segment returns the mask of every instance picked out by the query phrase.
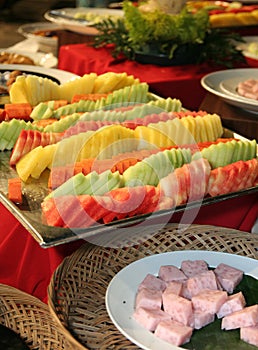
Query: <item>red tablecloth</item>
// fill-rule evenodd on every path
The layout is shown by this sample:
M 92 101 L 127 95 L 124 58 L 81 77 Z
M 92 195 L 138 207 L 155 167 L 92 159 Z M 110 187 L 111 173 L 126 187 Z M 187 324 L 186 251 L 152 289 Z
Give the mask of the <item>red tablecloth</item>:
M 180 99 L 184 107 L 193 110 L 197 110 L 205 95 L 205 91 L 200 84 L 200 80 L 204 75 L 219 69 L 205 64 L 198 65 L 168 66 L 164 67 L 150 64 L 141 64 L 137 62 L 124 59 L 114 59 L 110 53 L 110 49 L 106 48 L 102 48 L 96 49 L 85 44 L 74 44 L 72 45 L 65 45 L 60 47 L 58 61 L 58 68 L 80 75 L 87 74 L 93 72 L 98 74 L 102 74 L 110 71 L 118 73 L 125 72 L 138 78 L 143 81 L 148 83 L 152 92 L 164 98 L 171 97 Z
M 40 247 L 39 245 L 26 230 L 2 204 L 0 204 L 0 283 L 10 285 L 33 295 L 46 302 L 47 300 L 47 288 L 53 273 L 56 268 L 63 260 L 67 256 L 77 249 L 84 241 L 79 241 L 45 249 Z M 245 196 L 202 207 L 193 223 L 221 226 L 238 229 L 250 232 L 258 213 L 258 201 L 257 194 Z M 193 219 L 190 211 L 183 220 L 179 214 L 172 216 L 172 222 L 177 222 L 188 223 L 187 218 Z
M 197 109 L 204 95 L 204 91 L 200 84 L 200 78 L 212 69 L 204 65 L 200 66 L 195 65 L 168 67 L 161 67 L 150 65 L 143 65 L 132 61 L 114 60 L 106 49 L 97 50 L 84 44 L 68 45 L 61 47 L 59 55 L 59 68 L 81 75 L 91 72 L 103 73 L 108 71 L 121 72 L 127 72 L 149 83 L 152 91 L 163 97 L 170 96 L 180 98 L 186 108 Z M 37 297 L 44 301 L 47 301 L 47 288 L 54 270 L 63 260 L 67 256 L 77 249 L 85 241 L 78 241 L 46 249 L 42 248 L 26 230 L 2 204 L 0 204 L 0 282 L 13 286 Z M 238 229 L 250 232 L 257 217 L 258 209 L 257 193 L 202 207 L 193 223 L 206 224 Z M 178 214 L 172 217 L 172 221 L 187 223 L 187 217 L 192 219 L 192 214 L 182 217 Z

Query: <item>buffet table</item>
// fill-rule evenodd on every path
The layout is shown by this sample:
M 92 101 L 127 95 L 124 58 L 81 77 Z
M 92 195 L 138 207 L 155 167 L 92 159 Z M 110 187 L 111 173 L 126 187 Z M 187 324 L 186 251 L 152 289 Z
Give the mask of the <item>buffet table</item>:
M 205 64 L 195 65 L 197 64 L 191 64 L 180 66 L 159 66 L 152 64 L 142 64 L 135 61 L 131 61 L 123 58 L 119 59 L 115 59 L 110 55 L 111 48 L 108 47 L 96 49 L 86 44 L 74 44 L 70 45 L 64 45 L 59 48 L 58 68 L 72 72 L 81 76 L 93 72 L 100 74 L 110 71 L 120 73 L 125 72 L 139 78 L 140 80 L 148 83 L 150 87 L 150 91 L 164 98 L 171 97 L 180 99 L 184 107 L 195 111 L 199 106 L 205 95 L 205 91 L 200 84 L 200 80 L 204 75 L 219 69 Z
M 186 67 L 162 67 L 150 65 L 146 66 L 135 62 L 119 61 L 110 58 L 110 54 L 104 49 L 96 50 L 83 44 L 61 46 L 59 56 L 59 68 L 69 70 L 80 75 L 94 71 L 100 74 L 109 71 L 119 72 L 123 71 L 141 78 L 149 83 L 152 91 L 162 96 L 172 96 L 181 99 L 184 105 L 192 109 L 204 109 L 219 113 L 222 112 L 221 117 L 232 121 L 241 119 L 239 133 L 244 133 L 243 121 L 249 116 L 243 115 L 243 111 L 226 106 L 216 96 L 208 96 L 205 91 L 200 85 L 200 77 L 210 71 L 210 67 L 190 65 Z M 80 240 L 46 249 L 42 248 L 31 235 L 1 203 L 0 206 L 0 283 L 12 286 L 37 297 L 47 303 L 47 289 L 52 275 L 58 266 L 68 256 L 78 249 L 86 241 Z M 245 231 L 250 234 L 257 217 L 258 209 L 258 201 L 257 192 L 255 192 L 202 207 L 195 218 L 191 223 L 205 225 L 212 225 Z M 257 118 L 250 115 L 250 124 L 248 128 L 248 137 L 257 138 Z M 173 216 L 173 222 L 181 222 L 186 223 L 187 218 L 179 214 Z M 235 124 L 227 124 L 226 127 L 237 126 L 236 121 Z

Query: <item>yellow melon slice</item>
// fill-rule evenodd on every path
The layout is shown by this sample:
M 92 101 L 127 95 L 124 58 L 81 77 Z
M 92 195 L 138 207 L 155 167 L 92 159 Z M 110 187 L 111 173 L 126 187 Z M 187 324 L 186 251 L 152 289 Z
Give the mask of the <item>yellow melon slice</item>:
M 16 165 L 16 170 L 18 175 L 23 182 L 26 182 L 30 176 L 32 172 L 36 166 L 39 159 L 41 159 L 41 156 L 43 148 L 42 146 L 38 146 L 30 151 L 30 152 L 26 154 L 20 159 Z

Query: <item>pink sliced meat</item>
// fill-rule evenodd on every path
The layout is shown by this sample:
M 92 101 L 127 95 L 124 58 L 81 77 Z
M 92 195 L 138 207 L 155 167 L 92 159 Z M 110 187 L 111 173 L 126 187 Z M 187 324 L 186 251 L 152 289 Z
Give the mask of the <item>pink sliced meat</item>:
M 163 294 L 166 293 L 173 293 L 177 295 L 181 295 L 182 290 L 183 286 L 183 283 L 175 281 L 171 281 L 167 283 L 166 288 L 163 292 Z
M 240 292 L 229 296 L 227 300 L 221 307 L 217 313 L 217 317 L 219 318 L 222 318 L 236 311 L 242 310 L 245 307 L 246 303 L 244 296 L 242 292 Z
M 237 311 L 229 315 L 224 317 L 221 324 L 221 329 L 229 330 L 234 329 L 245 327 L 256 326 L 258 323 L 258 305 L 256 304 L 245 308 L 239 311 Z
M 158 324 L 154 334 L 158 337 L 164 340 L 173 345 L 178 346 L 182 345 L 190 341 L 190 339 L 192 335 L 193 330 L 191 327 L 185 326 L 179 323 L 172 320 L 171 321 L 167 320 L 163 321 L 162 321 Z
M 198 310 L 194 310 L 194 329 L 200 329 L 207 325 L 211 323 L 215 320 L 215 314 Z
M 187 280 L 187 278 L 183 272 L 177 267 L 173 265 L 164 265 L 160 267 L 158 274 L 159 278 L 166 282 L 174 281 L 178 281 L 182 282 Z
M 183 260 L 181 264 L 181 269 L 187 277 L 192 277 L 201 273 L 208 271 L 208 264 L 203 260 Z
M 189 300 L 173 293 L 163 293 L 162 298 L 164 311 L 171 315 L 172 319 L 183 324 L 187 326 L 193 326 L 193 313 L 192 302 Z
M 161 309 L 162 301 L 162 291 L 152 290 L 145 288 L 143 288 L 139 290 L 136 296 L 135 303 L 135 309 L 142 307 L 150 309 Z
M 155 330 L 158 324 L 162 321 L 169 320 L 171 319 L 170 315 L 166 314 L 167 313 L 160 309 L 150 309 L 141 307 L 137 309 L 136 309 L 133 314 L 133 318 L 141 325 L 148 330 L 153 331 Z
M 215 274 L 220 284 L 223 288 L 225 290 L 229 293 L 232 293 L 236 286 L 239 284 L 243 277 L 243 271 L 240 270 L 226 264 L 222 263 L 218 265 L 214 271 Z
M 140 289 L 145 288 L 158 291 L 164 291 L 166 287 L 166 283 L 162 280 L 154 275 L 150 274 L 147 274 L 146 276 L 140 284 L 138 288 L 138 290 L 142 290 Z
M 188 292 L 190 297 L 194 297 L 193 296 L 198 294 L 203 290 L 209 289 L 212 290 L 218 290 L 217 284 L 217 280 L 215 274 L 212 270 L 209 270 L 193 277 L 189 278 L 186 283 L 187 292 Z
M 246 342 L 247 343 L 255 346 L 258 347 L 258 325 L 250 327 L 244 327 L 240 328 L 240 339 Z
M 202 291 L 198 294 L 192 297 L 192 302 L 194 310 L 198 310 L 213 314 L 216 314 L 224 303 L 225 303 L 228 297 L 228 296 L 226 291 L 214 290 L 206 290 Z

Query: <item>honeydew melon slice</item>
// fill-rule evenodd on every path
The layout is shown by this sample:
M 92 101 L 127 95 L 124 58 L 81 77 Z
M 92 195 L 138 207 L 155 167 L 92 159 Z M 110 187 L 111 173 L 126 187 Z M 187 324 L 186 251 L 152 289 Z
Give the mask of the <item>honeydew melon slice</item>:
M 80 118 L 80 114 L 76 113 L 74 113 L 53 123 L 46 126 L 43 131 L 46 132 L 62 132 L 66 130 L 71 126 L 75 124 L 79 119 Z
M 93 195 L 102 195 L 106 193 L 115 188 L 120 187 L 123 183 L 123 179 L 119 172 L 112 173 L 110 169 L 100 174 L 94 171 L 85 176 L 81 172 L 75 175 L 69 179 L 64 183 L 53 191 L 47 196 L 45 197 L 44 201 L 49 199 L 49 198 L 62 196 L 67 195 L 80 195 L 84 194 Z
M 225 166 L 234 162 L 241 160 L 245 161 L 256 157 L 257 147 L 256 140 L 241 140 L 235 141 L 237 140 L 230 140 L 232 141 L 217 143 L 219 144 L 213 144 L 209 147 L 205 148 L 200 152 L 198 152 L 193 155 L 193 159 L 196 159 L 201 156 L 207 159 L 211 165 L 212 169 Z

